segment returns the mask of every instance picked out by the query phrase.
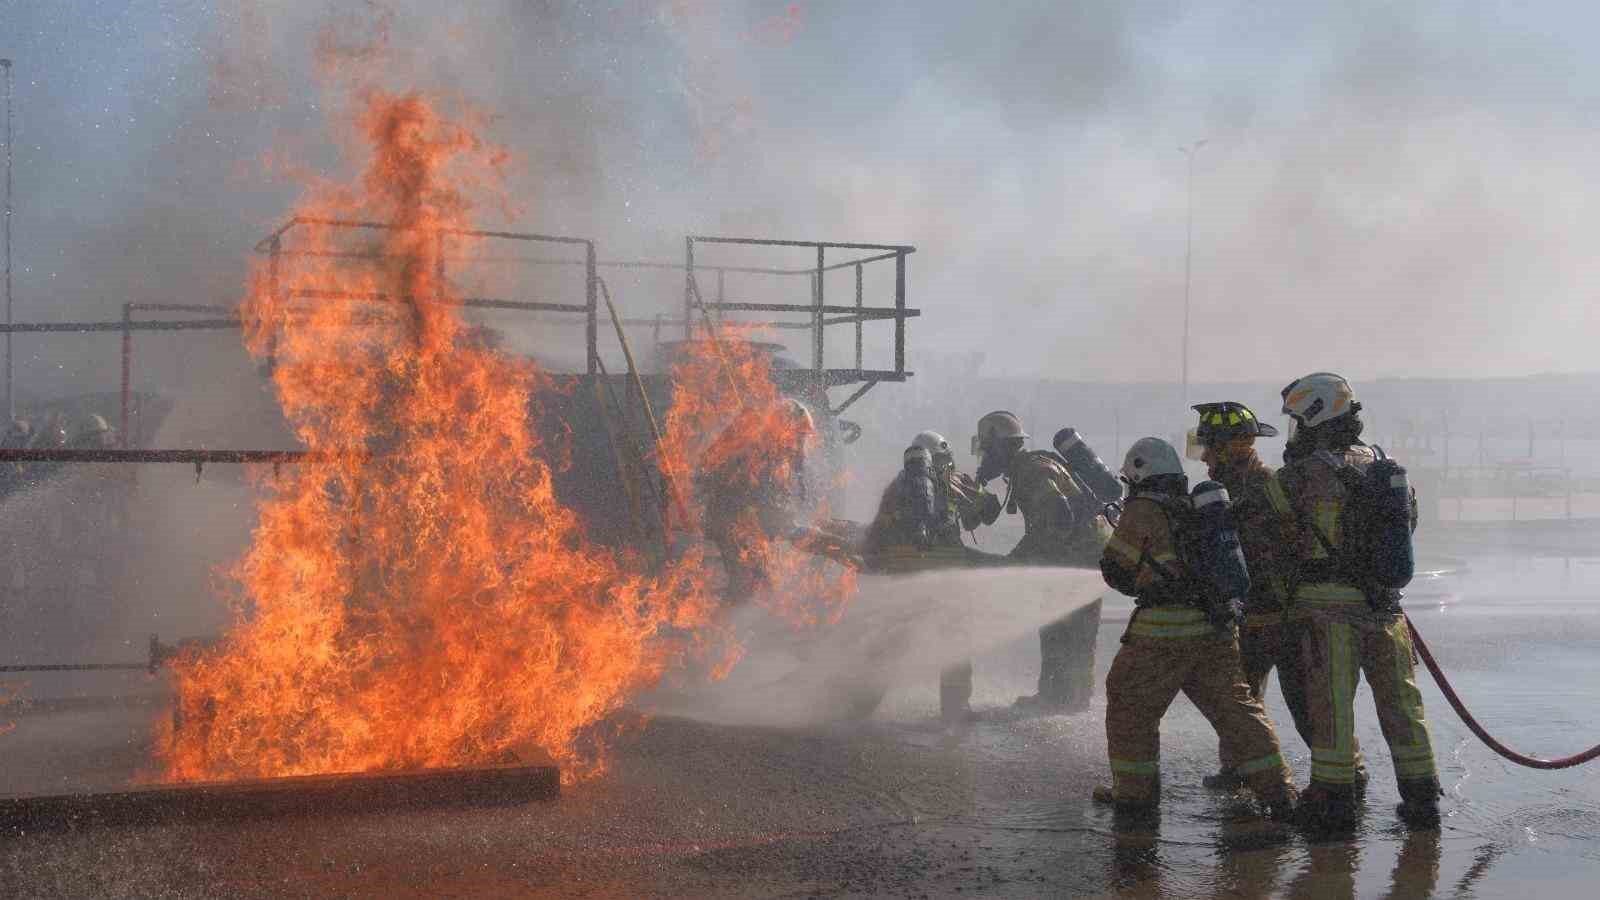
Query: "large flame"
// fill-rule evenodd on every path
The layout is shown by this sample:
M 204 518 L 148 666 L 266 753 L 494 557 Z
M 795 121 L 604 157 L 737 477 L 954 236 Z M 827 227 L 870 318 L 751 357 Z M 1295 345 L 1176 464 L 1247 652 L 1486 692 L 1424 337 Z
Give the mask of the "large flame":
M 770 355 L 753 339 L 759 332 L 733 327 L 718 327 L 719 336 L 709 336 L 688 344 L 672 369 L 674 392 L 659 452 L 660 466 L 682 509 L 690 509 L 698 528 L 708 520 L 704 497 L 693 486 L 713 481 L 744 488 L 765 488 L 770 496 L 803 496 L 807 478 L 802 468 L 804 457 L 816 450 L 817 435 L 794 418 L 773 377 Z M 843 568 L 804 550 L 760 522 L 759 509 L 741 510 L 731 531 L 742 562 L 763 572 L 766 583 L 754 599 L 773 612 L 799 626 L 831 624 L 839 619 L 856 587 L 853 569 Z M 813 517 L 826 513 L 825 504 L 814 503 Z
M 394 223 L 391 230 L 374 230 L 364 260 L 336 254 L 310 230 L 311 265 L 281 273 L 260 267 L 241 306 L 251 352 L 276 354 L 275 382 L 285 414 L 309 449 L 330 463 L 287 467 L 262 503 L 253 544 L 234 571 L 242 590 L 236 622 L 220 645 L 176 661 L 177 711 L 163 743 L 163 776 L 170 779 L 236 778 L 485 763 L 545 751 L 572 777 L 597 771 L 604 760 L 581 742 L 586 730 L 704 641 L 715 641 L 715 601 L 698 551 L 645 575 L 631 561 L 589 543 L 577 518 L 554 499 L 547 449 L 536 436 L 537 393 L 549 379 L 529 364 L 498 355 L 471 340 L 440 262 L 446 248 L 459 253 L 470 241 L 450 231 L 471 226 L 472 192 L 493 182 L 502 155 L 463 126 L 440 117 L 423 97 L 372 92 L 365 96 L 358 126 L 373 152 L 357 185 L 319 187 L 297 212 L 302 216 Z

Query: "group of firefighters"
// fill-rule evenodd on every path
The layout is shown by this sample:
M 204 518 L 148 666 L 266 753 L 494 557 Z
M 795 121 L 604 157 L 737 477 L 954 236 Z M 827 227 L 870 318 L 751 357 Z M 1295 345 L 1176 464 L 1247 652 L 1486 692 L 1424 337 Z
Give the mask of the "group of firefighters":
M 1154 809 L 1159 800 L 1159 722 L 1178 693 L 1186 695 L 1218 732 L 1221 772 L 1204 780 L 1208 788 L 1250 787 L 1269 816 L 1319 827 L 1346 827 L 1354 822 L 1368 776 L 1354 730 L 1353 701 L 1359 677 L 1367 677 L 1399 784 L 1401 820 L 1418 828 L 1437 825 L 1440 790 L 1399 591 L 1363 571 L 1355 550 L 1410 559 L 1410 531 L 1416 527 L 1416 500 L 1400 468 L 1401 530 L 1378 533 L 1353 513 L 1352 481 L 1386 458 L 1362 442 L 1361 406 L 1344 377 L 1314 372 L 1284 387 L 1282 411 L 1293 423 L 1280 470 L 1261 461 L 1254 444 L 1278 433 L 1240 402 L 1200 403 L 1192 439 L 1212 481 L 1191 492 L 1178 450 L 1158 437 L 1141 438 L 1127 451 L 1118 484 L 1070 428 L 1056 434 L 1053 451 L 1024 449 L 1028 436 L 1016 415 L 1000 410 L 980 418 L 971 449 L 981 458 L 975 477 L 958 472 L 949 443 L 934 432 L 920 432 L 904 452 L 902 470 L 885 490 L 864 551 L 881 566 L 942 553 L 956 560 L 982 554 L 962 543 L 962 531 L 994 523 L 1003 511 L 1022 512 L 1025 534 L 1008 558 L 1017 563 L 1100 567 L 1108 586 L 1135 599 L 1136 607 L 1106 680 L 1106 727 L 1112 784 L 1095 789 L 1093 798 L 1130 814 Z M 1248 574 L 1245 594 L 1220 607 L 1186 536 L 1202 494 L 1227 499 L 1229 534 Z M 1310 784 L 1297 793 L 1262 701 L 1268 675 L 1274 668 L 1296 731 L 1311 750 Z M 1042 628 L 1040 693 L 1018 702 L 1048 711 L 1066 705 L 1067 629 L 1060 623 Z M 941 673 L 941 712 L 948 718 L 966 715 L 973 669 L 961 662 Z M 1004 501 L 985 488 L 997 477 L 1006 484 Z

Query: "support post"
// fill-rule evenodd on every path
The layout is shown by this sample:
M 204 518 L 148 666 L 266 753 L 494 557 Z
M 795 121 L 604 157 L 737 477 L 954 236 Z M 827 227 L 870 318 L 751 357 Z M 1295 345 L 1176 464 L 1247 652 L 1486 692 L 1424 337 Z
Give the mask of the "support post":
M 586 250 L 585 266 L 586 270 L 586 339 L 588 360 L 587 371 L 592 376 L 596 374 L 598 357 L 598 300 L 596 251 L 593 241 L 585 242 Z
M 859 315 L 855 324 L 855 367 L 858 371 L 863 368 L 863 332 L 864 324 Z M 860 262 L 854 266 L 855 274 L 855 306 L 859 311 L 863 306 L 863 289 L 864 279 L 863 266 Z
M 724 314 L 723 304 L 725 303 L 725 278 L 726 270 L 718 267 L 717 275 L 716 300 L 718 304 L 716 311 L 716 321 L 719 327 L 723 324 Z
M 273 316 L 277 317 L 281 305 L 280 284 L 281 237 L 273 236 L 270 245 L 268 276 L 268 288 L 272 303 Z M 275 371 L 276 363 L 276 351 L 278 343 L 277 326 L 274 325 L 268 335 L 266 358 L 266 376 L 271 379 Z
M 905 329 L 906 289 L 905 283 L 906 255 L 904 251 L 896 253 L 895 262 L 896 267 L 895 298 L 896 317 L 895 322 L 895 371 L 897 375 L 905 375 Z
M 123 307 L 121 342 L 121 374 L 119 443 L 122 449 L 128 449 L 130 445 L 129 431 L 130 421 L 132 332 L 131 329 L 132 303 L 124 302 Z
M 694 267 L 695 263 L 694 250 L 694 240 L 691 236 L 686 238 L 685 288 L 684 299 L 684 341 L 692 339 L 694 291 Z
M 813 300 L 814 307 L 812 328 L 813 334 L 813 372 L 820 386 L 824 366 L 823 321 L 825 248 L 819 244 L 816 248 L 816 267 Z

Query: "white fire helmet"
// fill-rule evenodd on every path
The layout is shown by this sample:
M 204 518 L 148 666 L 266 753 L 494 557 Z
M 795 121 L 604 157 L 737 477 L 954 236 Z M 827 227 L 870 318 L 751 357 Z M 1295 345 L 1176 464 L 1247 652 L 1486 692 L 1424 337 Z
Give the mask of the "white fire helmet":
M 977 426 L 977 433 L 972 437 L 971 448 L 973 455 L 981 456 L 986 448 L 996 441 L 1011 438 L 1025 439 L 1028 437 L 1018 417 L 1009 411 L 999 410 L 987 414 L 980 419 Z
M 1156 437 L 1144 437 L 1135 442 L 1127 451 L 1121 473 L 1125 480 L 1131 485 L 1137 486 L 1149 478 L 1164 475 L 1184 475 L 1184 470 L 1177 451 L 1166 441 Z
M 1311 428 L 1358 411 L 1360 406 L 1348 381 L 1335 373 L 1318 372 L 1301 377 L 1290 383 L 1280 392 L 1283 399 L 1282 413 L 1290 417 L 1297 428 Z
M 786 409 L 797 425 L 797 432 L 802 435 L 810 435 L 815 433 L 815 425 L 812 415 L 805 405 L 796 399 L 788 398 L 785 402 Z
M 910 446 L 923 448 L 929 452 L 930 456 L 936 460 L 942 457 L 948 459 L 953 456 L 950 446 L 944 437 L 935 431 L 928 430 L 917 433 Z

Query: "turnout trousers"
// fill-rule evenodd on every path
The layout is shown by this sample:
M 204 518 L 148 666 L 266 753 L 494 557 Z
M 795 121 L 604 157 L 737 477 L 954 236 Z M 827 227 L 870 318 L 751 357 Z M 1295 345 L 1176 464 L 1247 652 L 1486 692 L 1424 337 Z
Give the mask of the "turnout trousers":
M 1311 731 L 1311 786 L 1333 794 L 1348 793 L 1354 785 L 1358 759 L 1354 723 L 1354 697 L 1360 677 L 1365 676 L 1372 692 L 1381 729 L 1391 755 L 1402 796 L 1437 792 L 1437 772 L 1420 693 L 1416 683 L 1411 641 L 1402 616 L 1373 614 L 1362 600 L 1315 600 L 1303 596 L 1296 601 L 1296 618 L 1300 623 L 1300 645 Z
M 1295 730 L 1308 749 L 1312 746 L 1311 725 L 1305 690 L 1305 677 L 1301 660 L 1300 633 L 1303 623 L 1286 621 L 1281 612 L 1247 614 L 1244 626 L 1239 633 L 1241 665 L 1246 682 L 1255 698 L 1265 703 L 1265 693 L 1269 675 L 1276 669 L 1280 693 L 1290 713 Z M 1237 761 L 1230 759 L 1219 741 L 1219 758 L 1223 772 L 1231 772 Z M 1356 771 L 1364 774 L 1365 768 L 1358 742 L 1355 742 Z
M 1106 729 L 1114 798 L 1118 803 L 1149 804 L 1159 800 L 1159 724 L 1172 701 L 1182 691 L 1214 727 L 1236 771 L 1264 802 L 1282 801 L 1290 792 L 1290 776 L 1280 752 L 1277 738 L 1260 700 L 1252 695 L 1240 668 L 1238 643 L 1232 631 L 1219 634 L 1199 610 L 1185 606 L 1158 606 L 1138 609 L 1107 676 Z

